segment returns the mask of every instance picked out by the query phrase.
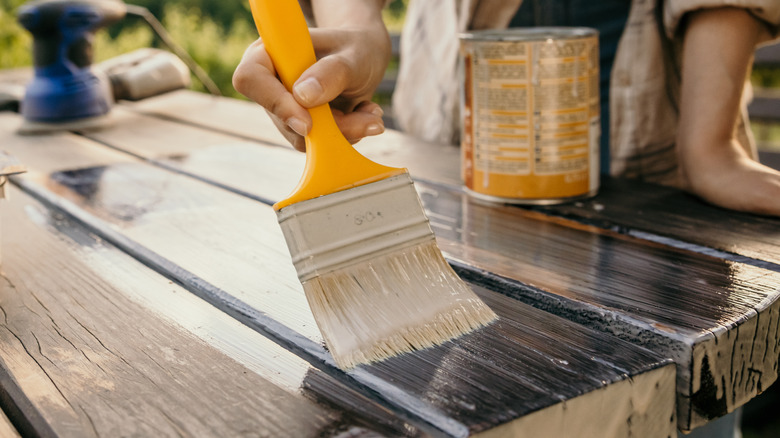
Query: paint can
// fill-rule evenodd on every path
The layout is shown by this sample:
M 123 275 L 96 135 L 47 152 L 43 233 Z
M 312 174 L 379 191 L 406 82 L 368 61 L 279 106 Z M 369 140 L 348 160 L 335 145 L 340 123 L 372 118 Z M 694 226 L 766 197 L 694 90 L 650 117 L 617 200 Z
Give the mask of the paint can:
M 460 36 L 462 178 L 467 192 L 479 198 L 500 202 L 522 204 L 555 204 L 596 195 L 599 182 L 599 152 L 600 130 L 598 33 L 595 29 L 578 27 L 537 27 L 467 32 Z

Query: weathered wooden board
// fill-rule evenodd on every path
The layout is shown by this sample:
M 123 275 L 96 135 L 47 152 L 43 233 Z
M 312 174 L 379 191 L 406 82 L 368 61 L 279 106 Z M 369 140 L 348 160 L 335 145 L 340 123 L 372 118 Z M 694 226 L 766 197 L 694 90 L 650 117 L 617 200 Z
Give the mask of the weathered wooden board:
M 535 210 L 649 240 L 711 255 L 721 258 L 751 264 L 780 272 L 780 219 L 746 214 L 711 206 L 692 196 L 664 186 L 640 183 L 632 180 L 604 179 L 598 196 L 587 200 L 555 206 L 536 207 Z
M 111 113 L 115 123 L 110 129 L 86 131 L 80 133 L 85 137 L 143 159 L 149 160 L 161 166 L 172 169 L 266 202 L 280 199 L 289 193 L 296 184 L 304 165 L 305 156 L 281 144 L 242 139 L 240 134 L 231 135 L 131 111 L 118 107 Z M 362 150 L 368 156 L 384 164 L 407 167 L 415 179 L 425 181 L 435 181 L 440 184 L 453 185 L 457 183 L 457 176 L 448 165 L 459 153 L 456 148 L 429 144 L 423 148 L 415 147 L 416 143 L 405 143 L 405 137 L 396 132 L 388 132 L 378 138 L 389 139 L 380 143 L 372 138 L 373 144 L 367 141 Z M 257 183 L 263 184 L 262 189 L 254 189 Z M 208 103 L 215 98 L 206 95 Z M 275 129 L 272 124 L 264 129 Z M 258 169 L 258 163 L 265 164 Z
M 466 195 L 424 185 L 422 194 L 426 207 L 437 213 L 431 217 L 444 254 L 462 264 L 461 275 L 474 278 L 494 278 L 496 282 L 516 281 L 533 286 L 519 289 L 518 298 L 546 310 L 609 332 L 673 358 L 678 365 L 678 412 L 682 428 L 699 426 L 742 405 L 776 381 L 780 346 L 780 275 L 765 269 L 660 245 L 595 228 L 588 229 L 515 208 L 484 205 Z
M 127 109 L 142 115 L 151 115 L 160 120 L 175 121 L 227 134 L 236 139 L 251 140 L 255 143 L 280 146 L 286 149 L 291 148 L 275 127 L 263 109 L 254 103 L 210 96 L 184 90 L 118 107 L 114 113 L 115 118 L 124 120 L 128 130 L 135 123 L 155 123 L 147 118 L 130 118 Z M 363 154 L 383 164 L 408 168 L 414 179 L 459 186 L 461 182 L 459 165 L 460 151 L 457 147 L 420 141 L 393 130 L 389 130 L 381 135 L 362 139 L 356 146 Z M 128 141 L 132 135 L 123 138 L 115 132 L 111 140 L 133 151 L 147 151 L 143 156 L 161 158 L 161 154 L 154 154 L 149 145 Z M 299 175 L 293 171 L 295 178 Z
M 291 353 L 201 301 L 177 285 L 107 243 L 61 213 L 48 209 L 22 192 L 14 191 L 11 201 L 2 203 L 4 261 L 0 281 L 0 369 L 5 397 L 1 397 L 4 411 L 13 413 L 25 436 L 93 437 L 138 436 L 339 436 L 346 431 L 397 435 L 421 432 L 325 375 Z
M 730 216 L 730 252 L 750 252 L 756 257 L 721 257 L 724 251 L 703 252 L 705 244 L 717 247 L 716 232 L 697 231 L 701 244 L 680 242 L 651 233 L 631 235 L 622 226 L 595 221 L 582 223 L 583 214 L 574 214 L 580 222 L 557 218 L 565 208 L 587 210 L 579 205 L 544 208 L 555 214 L 547 215 L 524 209 L 477 202 L 447 184 L 417 184 L 445 255 L 462 265 L 464 275 L 479 283 L 492 276 L 497 282 L 510 281 L 533 286 L 518 288 L 514 296 L 544 309 L 615 334 L 659 351 L 678 362 L 679 419 L 683 430 L 694 428 L 741 406 L 777 379 L 780 276 L 759 267 L 772 267 L 772 262 L 763 262 L 764 255 L 780 246 L 763 243 L 757 235 L 770 233 L 770 220 L 737 214 Z M 135 144 L 124 134 L 107 131 L 96 138 L 121 148 L 131 148 L 137 155 L 218 183 L 258 199 L 277 201 L 287 192 L 280 187 L 293 187 L 297 179 L 295 157 L 301 156 L 284 148 L 269 148 L 250 144 L 236 145 L 221 152 L 215 143 L 208 154 L 224 157 L 210 166 L 201 166 L 201 145 L 192 154 L 176 157 L 176 161 L 155 154 L 155 143 Z M 591 204 L 594 212 L 622 210 L 621 218 L 631 216 L 631 209 L 648 224 L 670 222 L 672 218 L 688 217 L 692 226 L 682 228 L 680 238 L 692 234 L 690 228 L 701 230 L 708 207 L 697 201 L 687 205 L 679 200 L 675 209 L 664 197 L 637 209 L 636 193 L 651 193 L 657 188 L 634 185 L 631 190 L 611 190 L 609 185 L 599 197 L 581 204 Z M 231 154 L 251 148 L 252 153 L 237 153 L 242 161 L 229 164 Z M 751 236 L 748 230 L 742 246 L 738 233 L 739 229 L 760 230 Z M 667 189 L 664 195 L 691 201 L 687 196 Z M 274 149 L 268 160 L 258 159 L 264 149 Z M 440 162 L 453 165 L 453 157 L 442 153 Z M 221 177 L 228 168 L 233 171 L 229 180 Z M 436 170 L 423 179 L 437 180 Z M 674 227 L 655 224 L 655 231 Z M 425 150 L 426 144 L 417 142 L 417 150 Z M 276 158 L 286 152 L 293 158 Z
M 9 419 L 4 413 L 0 412 L 0 436 L 8 438 L 17 438 L 21 437 L 21 436 Z
M 496 434 L 520 431 L 539 436 L 579 434 L 583 436 L 669 436 L 675 433 L 674 392 L 674 367 L 671 362 L 623 341 L 528 306 L 495 291 L 474 285 L 476 291 L 503 317 L 497 324 L 442 346 L 340 374 L 324 350 L 292 267 L 274 213 L 268 206 L 210 185 L 127 157 L 126 162 L 80 169 L 52 169 L 45 154 L 38 153 L 22 137 L 3 138 L 7 147 L 33 170 L 13 180 L 24 188 L 87 223 L 104 238 L 120 246 L 256 330 L 267 333 L 298 354 L 342 380 L 439 433 L 454 436 L 476 433 Z M 61 135 L 57 142 L 62 147 L 68 147 L 70 135 Z M 39 164 L 50 173 L 36 172 Z
M 183 122 L 195 127 L 202 127 L 215 132 L 223 132 L 232 136 L 245 139 L 282 145 L 287 143 L 283 136 L 279 133 L 263 108 L 253 102 L 235 99 L 227 99 L 200 93 L 196 93 L 186 90 L 180 90 L 135 102 L 122 102 L 121 108 L 155 116 L 159 118 Z
M 303 169 L 305 154 L 293 153 L 289 147 L 274 147 L 252 140 L 245 140 L 233 135 L 224 134 L 206 129 L 124 110 L 120 107 L 113 110 L 114 125 L 109 129 L 83 132 L 85 137 L 104 144 L 127 153 L 200 178 L 207 178 L 215 184 L 222 184 L 232 187 L 238 187 L 254 183 L 254 179 L 246 181 L 246 176 L 257 172 L 256 161 L 265 162 L 270 165 L 263 169 L 267 177 L 264 182 L 268 191 L 280 197 L 289 192 L 294 186 L 296 176 L 289 169 Z
M 779 271 L 780 260 L 780 228 L 776 219 L 745 215 L 710 206 L 704 202 L 675 190 L 641 183 L 607 178 L 602 183 L 599 195 L 591 200 L 557 206 L 534 208 L 549 214 L 558 215 L 670 245 L 712 254 L 718 257 L 758 264 Z M 215 98 L 199 93 L 181 91 L 132 104 L 132 110 L 213 129 L 265 143 L 287 146 L 286 142 L 276 130 L 261 107 L 252 103 L 233 99 Z M 385 164 L 409 168 L 413 177 L 417 180 L 461 186 L 459 148 L 427 143 L 391 130 L 377 137 L 369 137 L 358 143 L 358 148 L 367 155 Z

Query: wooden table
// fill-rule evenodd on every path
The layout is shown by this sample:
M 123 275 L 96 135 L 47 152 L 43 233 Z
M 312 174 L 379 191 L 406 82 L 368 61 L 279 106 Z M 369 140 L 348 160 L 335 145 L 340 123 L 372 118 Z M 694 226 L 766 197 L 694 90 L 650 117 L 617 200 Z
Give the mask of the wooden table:
M 696 428 L 741 406 L 774 382 L 780 353 L 780 230 L 778 221 L 718 210 L 675 191 L 643 184 L 606 180 L 599 197 L 557 207 L 525 208 L 476 202 L 460 190 L 458 148 L 419 142 L 393 131 L 360 143 L 359 149 L 379 162 L 410 168 L 444 254 L 460 274 L 501 317 L 499 323 L 445 345 L 344 373 L 336 368 L 314 324 L 270 204 L 292 190 L 303 164 L 303 155 L 290 150 L 260 107 L 246 102 L 180 91 L 135 103 L 124 102 L 112 110 L 114 125 L 104 130 L 23 137 L 15 134 L 21 116 L 8 111 L 0 113 L 0 144 L 30 169 L 14 178 L 11 198 L 0 205 L 3 226 L 0 343 L 0 406 L 20 433 L 57 436 L 337 436 L 346 432 L 361 436 L 516 436 L 665 437 Z

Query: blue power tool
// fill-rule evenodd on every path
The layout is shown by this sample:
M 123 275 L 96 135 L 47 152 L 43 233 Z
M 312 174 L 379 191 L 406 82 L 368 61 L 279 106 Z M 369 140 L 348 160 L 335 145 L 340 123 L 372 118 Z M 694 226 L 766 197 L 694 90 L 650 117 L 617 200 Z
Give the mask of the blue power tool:
M 124 2 L 116 0 L 35 0 L 25 4 L 19 9 L 18 20 L 33 35 L 34 78 L 27 87 L 20 108 L 25 121 L 19 132 L 29 134 L 79 126 L 87 127 L 96 125 L 109 111 L 114 100 L 110 83 L 106 77 L 92 68 L 92 42 L 95 31 L 122 19 L 128 11 Z

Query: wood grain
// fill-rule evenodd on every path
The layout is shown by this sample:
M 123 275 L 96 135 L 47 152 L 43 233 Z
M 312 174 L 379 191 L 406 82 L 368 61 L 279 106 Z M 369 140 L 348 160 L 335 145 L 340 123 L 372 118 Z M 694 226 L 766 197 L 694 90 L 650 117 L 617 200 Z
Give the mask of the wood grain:
M 742 405 L 767 388 L 776 380 L 780 342 L 778 327 L 780 304 L 780 274 L 761 268 L 656 244 L 594 227 L 586 227 L 516 208 L 483 204 L 463 194 L 421 184 L 424 203 L 431 212 L 431 220 L 445 256 L 459 263 L 461 276 L 475 281 L 517 282 L 531 286 L 517 289 L 514 296 L 523 301 L 573 320 L 604 330 L 673 358 L 678 365 L 678 413 L 682 427 L 697 427 Z
M 433 184 L 418 183 L 418 187 L 445 254 L 462 268 L 462 274 L 481 284 L 494 275 L 499 283 L 507 281 L 519 284 L 514 296 L 536 306 L 648 346 L 678 362 L 679 423 L 687 431 L 744 404 L 776 380 L 778 357 L 778 292 L 780 282 L 773 257 L 780 245 L 772 240 L 777 234 L 776 221 L 736 213 L 724 214 L 677 191 L 641 184 L 608 180 L 598 197 L 577 203 L 529 209 L 476 202 L 451 185 L 451 173 L 440 177 L 436 168 L 419 181 L 437 181 Z M 226 148 L 221 160 L 211 168 L 190 166 L 189 161 L 198 162 L 198 151 L 170 167 L 196 175 L 256 199 L 275 201 L 282 192 L 274 189 L 278 183 L 292 187 L 297 175 L 278 171 L 293 164 L 289 159 L 274 160 L 287 149 L 274 149 L 273 161 L 255 160 L 243 153 L 241 163 L 226 163 L 234 150 Z M 425 143 L 410 141 L 399 147 L 399 160 L 412 144 L 423 158 L 434 155 Z M 452 155 L 442 154 L 436 162 L 457 168 Z M 219 167 L 234 170 L 229 180 L 221 177 Z M 107 142 L 118 145 L 130 142 L 119 135 Z M 159 160 L 147 152 L 145 158 L 170 165 L 169 160 Z M 220 156 L 216 146 L 210 152 Z M 257 149 L 251 156 L 263 155 Z M 241 171 L 248 166 L 253 172 Z
M 216 98 L 183 90 L 162 96 L 137 102 L 117 108 L 116 115 L 123 114 L 123 110 L 129 110 L 141 115 L 150 115 L 158 120 L 173 121 L 207 129 L 226 134 L 238 139 L 249 140 L 262 145 L 275 145 L 291 150 L 290 145 L 277 130 L 266 113 L 259 105 L 234 99 Z M 381 135 L 365 138 L 355 145 L 359 151 L 374 160 L 390 166 L 406 167 L 416 180 L 434 181 L 443 184 L 457 186 L 461 184 L 459 163 L 460 151 L 458 147 L 421 141 L 389 129 Z M 156 147 L 151 144 L 135 144 L 131 148 L 144 148 L 151 152 Z M 117 135 L 111 138 L 116 144 L 125 143 Z M 301 171 L 291 171 L 296 183 Z M 146 157 L 160 157 L 147 152 Z M 148 118 L 143 118 L 145 122 L 152 123 Z
M 135 102 L 122 102 L 122 108 L 138 113 L 155 116 L 155 118 L 172 120 L 187 123 L 194 127 L 202 127 L 215 132 L 222 132 L 235 137 L 273 144 L 287 144 L 286 140 L 278 131 L 264 109 L 253 102 L 234 99 L 227 99 L 200 93 L 196 93 L 186 90 L 180 90 Z
M 777 220 L 720 209 L 673 189 L 630 181 L 605 178 L 602 182 L 598 196 L 589 200 L 555 206 L 533 208 L 548 214 L 558 215 L 643 238 L 698 251 L 729 259 L 757 264 L 777 271 L 780 264 L 780 233 Z M 236 136 L 241 135 L 268 144 L 287 146 L 260 106 L 231 99 L 214 99 L 203 94 L 181 91 L 176 93 L 136 103 L 132 108 L 138 111 L 213 129 Z M 357 145 L 362 152 L 380 162 L 395 166 L 408 167 L 413 177 L 417 180 L 449 185 L 455 187 L 461 186 L 459 148 L 424 142 L 391 130 L 379 136 L 366 138 Z M 293 178 L 297 178 L 298 172 L 293 172 Z
M 604 179 L 598 196 L 584 201 L 556 206 L 533 208 L 538 211 L 567 218 L 602 228 L 615 230 L 621 233 L 726 259 L 754 265 L 780 272 L 780 222 L 777 218 L 764 217 L 722 209 L 708 204 L 692 196 L 671 188 L 628 180 Z
M 38 434 L 45 436 L 332 436 L 349 429 L 372 431 L 388 435 L 413 434 L 417 430 L 319 372 L 289 352 L 206 305 L 176 285 L 106 243 L 66 217 L 47 208 L 17 191 L 11 203 L 3 204 L 2 220 L 7 226 L 3 238 L 4 260 L 0 291 L 2 370 L 11 378 L 30 405 L 19 404 Z M 336 406 L 332 392 L 353 395 L 350 411 Z
M 669 436 L 675 430 L 673 365 L 669 361 L 628 343 L 525 305 L 503 295 L 507 291 L 473 287 L 502 317 L 501 322 L 450 344 L 340 374 L 323 348 L 295 274 L 273 211 L 269 206 L 203 182 L 128 157 L 128 161 L 102 166 L 55 170 L 48 174 L 33 171 L 13 180 L 28 192 L 57 206 L 118 246 L 254 329 L 274 337 L 279 343 L 350 385 L 436 433 L 455 436 L 489 431 L 500 425 L 532 427 L 543 436 L 558 430 L 561 424 L 532 418 L 553 418 L 604 435 L 593 425 L 608 424 L 612 435 Z M 53 168 L 46 155 L 30 153 L 28 167 Z M 610 404 L 595 418 L 592 406 L 596 399 Z M 26 147 L 23 140 L 9 142 L 11 151 Z

